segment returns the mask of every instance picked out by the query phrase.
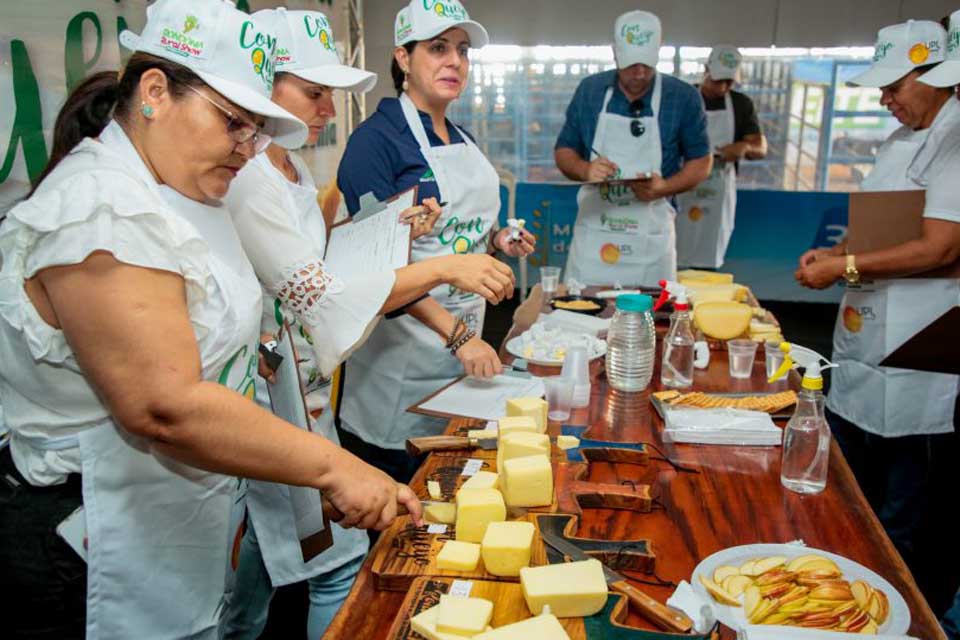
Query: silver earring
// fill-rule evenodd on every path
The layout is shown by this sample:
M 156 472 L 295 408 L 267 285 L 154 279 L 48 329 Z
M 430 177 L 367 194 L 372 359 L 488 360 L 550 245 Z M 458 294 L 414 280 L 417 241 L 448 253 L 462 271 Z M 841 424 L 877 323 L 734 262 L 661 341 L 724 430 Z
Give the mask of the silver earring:
M 405 71 L 404 79 L 402 85 L 402 90 L 406 93 L 409 89 L 409 84 L 407 78 L 407 74 Z

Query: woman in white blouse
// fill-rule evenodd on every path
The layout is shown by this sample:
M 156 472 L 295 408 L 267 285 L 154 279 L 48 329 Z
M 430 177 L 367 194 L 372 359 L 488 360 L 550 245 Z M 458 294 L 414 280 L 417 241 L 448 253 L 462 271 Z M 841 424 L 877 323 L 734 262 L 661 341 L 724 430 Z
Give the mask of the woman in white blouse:
M 252 403 L 261 311 L 260 286 L 237 241 L 225 211 L 208 206 L 209 219 L 168 204 L 160 185 L 193 202 L 212 204 L 222 197 L 239 169 L 270 140 L 296 148 L 307 137 L 303 124 L 270 101 L 276 38 L 257 21 L 219 0 L 161 0 L 151 5 L 142 35 L 124 34 L 123 41 L 136 50 L 121 74 L 97 74 L 71 95 L 60 115 L 51 166 L 32 196 L 9 212 L 0 230 L 0 396 L 11 435 L 10 449 L 0 452 L 0 564 L 5 602 L 4 631 L 16 638 L 216 638 L 228 563 L 228 530 L 240 476 L 318 488 L 343 515 L 342 526 L 388 527 L 401 505 L 419 519 L 420 506 L 412 492 L 320 436 L 291 426 Z M 80 138 L 89 121 L 109 122 L 98 140 Z M 86 554 L 86 566 L 67 544 Z

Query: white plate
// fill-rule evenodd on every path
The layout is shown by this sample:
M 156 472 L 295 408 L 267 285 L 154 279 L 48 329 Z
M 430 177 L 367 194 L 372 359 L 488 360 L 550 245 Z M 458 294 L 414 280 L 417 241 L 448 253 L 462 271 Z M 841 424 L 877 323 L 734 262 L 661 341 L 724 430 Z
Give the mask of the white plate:
M 909 608 L 901 595 L 889 582 L 871 570 L 851 560 L 829 552 L 796 544 L 751 544 L 724 549 L 711 555 L 699 563 L 694 570 L 690 582 L 696 593 L 711 602 L 717 614 L 717 619 L 735 631 L 748 624 L 742 608 L 720 604 L 709 595 L 699 579 L 700 574 L 711 579 L 716 568 L 723 565 L 740 566 L 750 559 L 773 556 L 784 556 L 791 559 L 804 555 L 813 554 L 820 555 L 833 560 L 843 573 L 843 578 L 852 582 L 857 579 L 864 580 L 874 587 L 883 591 L 889 600 L 890 611 L 887 619 L 879 629 L 879 633 L 895 635 L 906 634 L 910 626 L 911 618 Z
M 547 360 L 543 360 L 525 356 L 523 351 L 521 337 L 517 336 L 506 342 L 506 349 L 512 355 L 518 358 L 523 358 L 529 363 L 544 366 L 563 366 L 563 360 L 551 359 Z M 607 346 L 606 341 L 601 340 L 597 340 L 594 346 L 593 353 L 589 353 L 589 359 L 591 360 L 605 355 Z

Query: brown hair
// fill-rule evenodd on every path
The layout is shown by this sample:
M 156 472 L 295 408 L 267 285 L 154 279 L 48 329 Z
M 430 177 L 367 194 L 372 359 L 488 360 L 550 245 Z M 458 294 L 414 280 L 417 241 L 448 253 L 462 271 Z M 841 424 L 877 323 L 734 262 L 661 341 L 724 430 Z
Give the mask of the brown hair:
M 184 95 L 187 86 L 203 86 L 203 82 L 197 75 L 182 65 L 148 54 L 137 52 L 132 55 L 120 76 L 114 71 L 99 72 L 88 77 L 71 92 L 57 116 L 54 128 L 52 150 L 46 166 L 33 184 L 28 198 L 61 161 L 85 138 L 99 136 L 112 117 L 121 122 L 129 122 L 137 106 L 136 101 L 141 75 L 152 69 L 159 69 L 167 76 L 169 92 L 176 99 Z
M 403 90 L 402 86 L 405 79 L 405 75 L 394 55 L 392 59 L 391 68 L 391 74 L 396 92 L 399 97 L 402 94 Z M 409 55 L 412 53 L 418 43 L 415 40 L 402 45 Z

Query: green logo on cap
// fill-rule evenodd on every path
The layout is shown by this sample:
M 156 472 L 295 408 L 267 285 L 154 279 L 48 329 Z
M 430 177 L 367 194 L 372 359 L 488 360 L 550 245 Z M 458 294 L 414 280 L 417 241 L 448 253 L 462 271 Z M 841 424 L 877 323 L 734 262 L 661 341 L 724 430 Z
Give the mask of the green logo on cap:
M 199 27 L 199 22 L 197 16 L 189 15 L 185 18 L 183 32 L 184 34 L 188 33 L 194 29 Z
M 655 34 L 654 30 L 643 30 L 641 25 L 634 24 L 632 25 L 624 25 L 621 30 L 621 38 L 628 44 L 639 47 L 647 45 L 651 41 Z
M 412 31 L 412 26 L 409 22 L 405 13 L 400 13 L 396 29 L 396 40 L 402 40 L 409 36 Z
M 423 4 L 424 10 L 433 12 L 439 17 L 454 20 L 468 20 L 468 15 L 465 9 L 457 2 L 450 0 L 446 2 L 439 0 L 423 0 Z
M 874 62 L 878 62 L 885 58 L 889 52 L 894 46 L 894 44 L 889 42 L 878 42 L 875 48 L 875 53 L 873 59 Z
M 244 49 L 251 49 L 251 62 L 254 73 L 263 81 L 268 90 L 272 91 L 277 40 L 273 35 L 257 31 L 253 22 L 248 20 L 243 23 L 239 36 L 239 45 Z
M 737 67 L 738 63 L 737 57 L 731 52 L 727 51 L 721 53 L 718 58 L 720 63 L 725 66 L 729 68 L 733 69 Z
M 951 30 L 948 35 L 947 44 L 947 51 L 952 54 L 954 52 L 960 47 L 960 27 Z
M 304 17 L 304 25 L 307 33 L 310 38 L 317 38 L 325 49 L 329 51 L 336 51 L 331 33 L 330 24 L 325 16 L 317 17 L 306 15 Z

